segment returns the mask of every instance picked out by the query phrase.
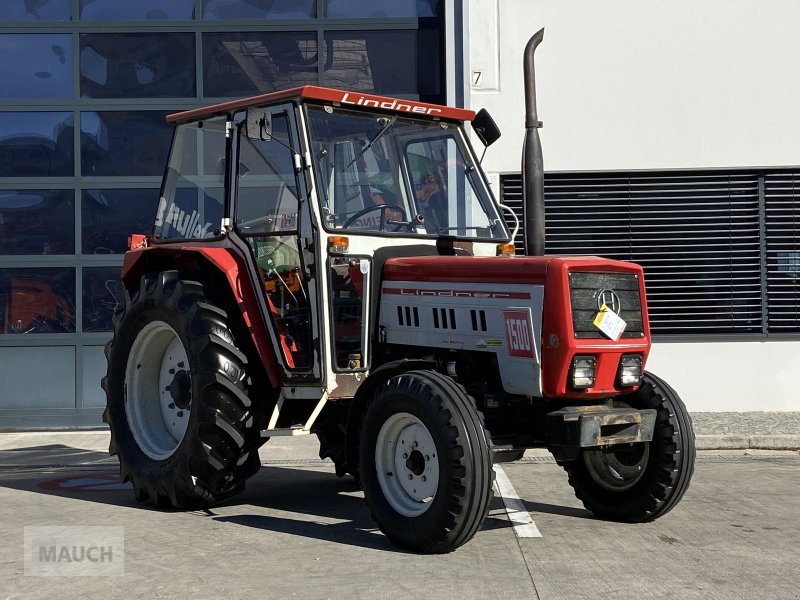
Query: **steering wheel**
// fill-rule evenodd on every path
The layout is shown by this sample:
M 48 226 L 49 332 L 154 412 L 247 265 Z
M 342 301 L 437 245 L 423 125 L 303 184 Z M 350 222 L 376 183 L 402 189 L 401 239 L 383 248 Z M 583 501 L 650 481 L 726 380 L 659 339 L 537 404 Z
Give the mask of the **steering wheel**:
M 386 212 L 389 210 L 397 210 L 402 214 L 403 226 L 407 220 L 407 215 L 403 207 L 397 204 L 375 204 L 375 205 L 367 207 L 357 212 L 349 218 L 343 223 L 342 228 L 346 228 L 353 224 L 357 220 L 361 217 L 369 213 L 376 211 L 381 211 L 380 224 L 380 231 L 385 231 L 387 222 L 386 217 Z

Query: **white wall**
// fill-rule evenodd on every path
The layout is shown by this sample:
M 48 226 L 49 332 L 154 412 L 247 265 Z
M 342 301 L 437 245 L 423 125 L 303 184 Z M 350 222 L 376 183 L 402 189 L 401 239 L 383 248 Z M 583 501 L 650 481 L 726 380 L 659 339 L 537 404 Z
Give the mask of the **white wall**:
M 483 164 L 496 187 L 497 173 L 519 171 L 524 127 L 522 53 L 529 36 L 545 26 L 545 38 L 536 55 L 539 118 L 545 123 L 541 132 L 545 170 L 615 170 L 779 166 L 800 166 L 800 0 L 779 0 L 469 0 L 469 48 L 470 108 L 488 108 L 503 131 L 503 137 L 489 149 Z M 669 380 L 693 411 L 800 410 L 800 388 L 794 382 L 800 370 L 800 342 L 771 341 L 765 342 L 655 343 L 647 368 Z
M 545 38 L 537 53 L 537 82 L 545 170 L 590 170 L 781 166 L 800 165 L 800 3 L 796 0 L 571 0 L 469 0 L 469 72 L 481 71 L 481 80 L 471 91 L 471 108 L 487 107 L 503 130 L 503 138 L 487 152 L 486 171 L 518 171 L 524 124 L 522 53 L 529 36 L 545 26 Z
M 666 380 L 680 395 L 690 411 L 800 411 L 800 388 L 796 382 L 800 371 L 800 342 L 794 341 L 741 342 L 655 343 L 647 363 L 647 369 Z

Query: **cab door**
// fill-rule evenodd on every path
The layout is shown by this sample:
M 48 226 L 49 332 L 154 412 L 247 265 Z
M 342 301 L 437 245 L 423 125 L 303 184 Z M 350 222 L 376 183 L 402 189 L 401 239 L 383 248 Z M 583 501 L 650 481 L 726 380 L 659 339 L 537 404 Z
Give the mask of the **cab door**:
M 301 175 L 302 163 L 294 113 L 291 104 L 265 108 L 270 127 L 257 135 L 248 132 L 247 114 L 243 112 L 234 119 L 236 160 L 233 213 L 235 230 L 247 243 L 254 259 L 274 344 L 283 368 L 285 382 L 296 384 L 319 382 L 321 378 L 316 302 L 312 296 L 315 259 L 304 241 L 311 239 L 311 234 L 300 229 L 309 227 L 310 219 L 302 213 L 309 210 L 304 179 Z

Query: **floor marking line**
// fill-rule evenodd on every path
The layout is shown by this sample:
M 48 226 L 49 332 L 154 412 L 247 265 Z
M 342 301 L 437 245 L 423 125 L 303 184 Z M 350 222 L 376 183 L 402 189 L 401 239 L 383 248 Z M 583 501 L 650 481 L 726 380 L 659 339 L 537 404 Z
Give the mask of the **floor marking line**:
M 507 515 L 514 528 L 516 535 L 521 538 L 539 538 L 543 537 L 541 533 L 517 493 L 507 475 L 500 465 L 494 465 L 494 469 L 496 476 L 495 483 L 505 506 Z

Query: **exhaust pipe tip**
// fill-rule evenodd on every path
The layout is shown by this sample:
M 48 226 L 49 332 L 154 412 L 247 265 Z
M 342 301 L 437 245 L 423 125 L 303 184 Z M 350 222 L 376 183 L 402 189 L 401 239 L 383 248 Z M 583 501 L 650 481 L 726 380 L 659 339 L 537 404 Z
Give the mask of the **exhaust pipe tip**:
M 526 111 L 526 128 L 534 127 L 539 128 L 542 123 L 538 121 L 536 103 L 535 77 L 534 66 L 534 55 L 537 48 L 543 40 L 544 34 L 544 27 L 533 35 L 527 43 L 524 51 L 523 62 L 525 91 Z

